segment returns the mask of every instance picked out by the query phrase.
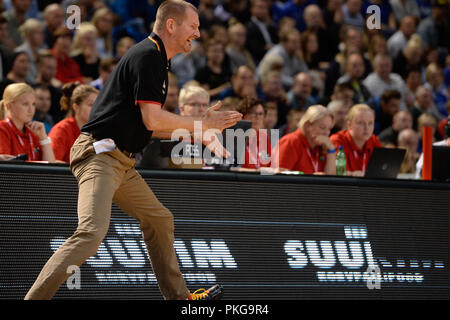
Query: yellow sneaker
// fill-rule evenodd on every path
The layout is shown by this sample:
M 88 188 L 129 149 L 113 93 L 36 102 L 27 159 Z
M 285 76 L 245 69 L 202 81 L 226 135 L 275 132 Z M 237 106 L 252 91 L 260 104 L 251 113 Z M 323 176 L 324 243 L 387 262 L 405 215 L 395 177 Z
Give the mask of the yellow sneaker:
M 223 288 L 218 284 L 217 284 L 207 290 L 203 289 L 199 289 L 192 293 L 188 296 L 188 300 L 220 300 L 223 294 Z

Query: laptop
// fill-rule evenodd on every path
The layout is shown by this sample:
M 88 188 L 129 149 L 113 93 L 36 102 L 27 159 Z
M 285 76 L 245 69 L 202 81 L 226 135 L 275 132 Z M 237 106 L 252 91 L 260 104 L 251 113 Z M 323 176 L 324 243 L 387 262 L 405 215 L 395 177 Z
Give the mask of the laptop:
M 432 180 L 450 181 L 450 146 L 432 146 Z
M 405 155 L 406 151 L 405 149 L 395 148 L 374 148 L 373 152 L 369 160 L 364 177 L 367 178 L 389 178 L 393 179 L 397 178 L 402 163 Z

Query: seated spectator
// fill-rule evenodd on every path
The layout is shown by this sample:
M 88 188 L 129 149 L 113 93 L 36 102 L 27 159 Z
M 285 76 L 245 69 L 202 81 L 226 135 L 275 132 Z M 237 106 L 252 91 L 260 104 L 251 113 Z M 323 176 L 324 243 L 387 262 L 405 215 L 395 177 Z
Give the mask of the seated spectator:
M 35 87 L 35 95 L 36 99 L 35 104 L 35 114 L 32 121 L 38 121 L 43 123 L 45 127 L 46 133 L 48 134 L 55 123 L 52 116 L 48 113 L 51 107 L 51 95 L 50 91 L 48 87 L 44 85 L 39 85 Z
M 104 8 L 97 9 L 94 14 L 91 21 L 96 28 L 98 33 L 97 35 L 96 44 L 97 51 L 101 59 L 102 58 L 113 57 L 113 48 L 112 33 L 114 25 L 114 15 L 112 11 L 106 7 L 102 7 Z
M 243 120 L 247 120 L 252 122 L 252 128 L 245 151 L 245 161 L 242 165 L 242 168 L 249 169 L 258 169 L 262 167 L 271 167 L 271 142 L 269 136 L 264 128 L 265 108 L 263 101 L 252 98 L 245 98 L 239 103 L 238 110 L 243 116 Z
M 14 52 L 9 48 L 8 41 L 7 34 L 8 36 L 8 22 L 4 16 L 0 14 L 0 82 L 6 76 L 9 71 L 11 67 L 11 60 L 14 54 Z
M 261 89 L 257 87 L 254 70 L 249 67 L 245 65 L 241 65 L 233 74 L 231 80 L 231 86 L 221 91 L 217 97 L 218 101 L 224 99 L 228 97 L 235 97 L 241 99 L 245 98 L 249 93 L 253 93 L 251 95 L 255 97 L 260 95 L 261 92 L 258 93 Z
M 317 103 L 317 101 L 312 95 L 312 80 L 310 76 L 304 72 L 296 74 L 294 83 L 291 90 L 287 94 L 288 103 L 290 108 L 293 108 L 305 111 L 308 107 Z
M 309 70 L 308 73 L 311 78 L 312 82 L 313 93 L 314 97 L 323 96 L 325 87 L 325 82 L 324 80 L 326 76 L 325 72 L 321 68 L 319 64 L 321 62 L 319 52 L 320 54 L 317 32 L 307 29 L 301 35 L 300 43 L 300 47 L 301 53 Z
M 362 82 L 362 78 L 365 72 L 365 67 L 363 58 L 361 54 L 357 53 L 353 53 L 348 56 L 346 66 L 346 73 L 338 79 L 337 83 L 340 84 L 346 82 L 350 83 L 354 89 L 353 102 L 356 104 L 363 103 L 367 103 L 370 101 L 371 97 L 370 91 L 368 89 Z
M 238 21 L 233 24 L 230 23 L 228 30 L 228 37 L 230 41 L 226 47 L 226 54 L 229 56 L 231 68 L 233 73 L 237 70 L 238 67 L 242 65 L 246 65 L 255 70 L 255 64 L 253 58 L 250 53 L 245 47 L 246 39 L 246 29 L 244 25 Z
M 251 18 L 246 24 L 247 33 L 246 36 L 246 47 L 252 56 L 255 63 L 258 65 L 261 61 L 266 53 L 278 42 L 277 28 L 271 20 L 269 8 L 269 2 L 264 0 L 259 0 L 255 1 L 251 1 Z
M 333 176 L 336 172 L 336 149 L 329 137 L 330 131 L 333 126 L 333 116 L 326 107 L 319 105 L 309 107 L 300 120 L 299 127 L 296 131 L 281 138 L 278 145 L 279 159 L 278 167 L 282 169 L 301 171 L 307 174 L 313 174 L 322 173 Z M 276 153 L 275 149 L 272 154 Z
M 431 89 L 424 86 L 419 86 L 416 92 L 416 101 L 414 105 L 411 110 L 413 118 L 413 127 L 416 131 L 418 127 L 417 125 L 418 119 L 423 113 L 427 113 L 433 115 L 437 119 L 441 119 L 439 111 L 436 108 L 433 102 L 433 97 Z
M 53 3 L 46 6 L 43 13 L 44 23 L 44 46 L 48 49 L 52 48 L 56 39 L 54 35 L 57 29 L 64 25 L 65 14 L 60 4 L 56 3 Z
M 274 54 L 279 55 L 283 60 L 283 68 L 281 72 L 282 76 L 282 83 L 286 90 L 293 85 L 295 75 L 300 72 L 307 72 L 308 68 L 306 64 L 303 60 L 300 55 L 300 34 L 296 29 L 287 31 L 281 35 L 280 43 L 271 48 L 265 55 L 260 64 L 262 64 L 264 60 Z
M 72 32 L 68 28 L 64 27 L 60 27 L 54 34 L 55 38 L 55 42 L 53 47 L 51 51 L 57 59 L 57 69 L 55 77 L 59 80 L 64 84 L 70 82 L 75 82 L 77 81 L 81 83 L 83 82 L 83 77 L 81 73 L 80 68 L 77 62 L 69 56 L 72 44 Z
M 394 115 L 400 110 L 401 96 L 399 92 L 395 90 L 386 90 L 382 95 L 379 100 L 377 99 L 374 107 L 375 113 L 375 124 L 374 133 L 377 135 L 385 129 L 392 125 L 392 119 Z
M 417 153 L 417 149 L 419 140 L 417 132 L 410 128 L 399 131 L 397 145 L 400 148 L 406 149 L 406 153 L 403 161 L 400 168 L 400 173 L 415 173 L 416 168 L 416 164 L 419 158 L 419 154 Z
M 176 76 L 176 75 L 169 71 L 168 76 L 168 80 L 167 95 L 166 99 L 162 108 L 167 111 L 170 112 L 178 114 L 179 112 L 178 104 L 179 96 L 179 91 L 178 80 Z
M 437 129 L 437 123 L 438 125 L 436 118 L 432 115 L 428 113 L 422 113 L 417 120 L 417 130 L 419 138 L 419 141 L 417 150 L 420 154 L 422 152 L 423 144 L 423 128 L 426 127 L 430 127 L 432 128 L 432 132 L 433 142 L 436 141 L 435 136 Z
M 217 20 L 215 16 L 214 17 L 215 0 L 201 0 L 199 1 L 198 10 L 200 26 L 199 28 L 200 34 L 201 39 L 206 39 L 208 31 L 216 21 Z
M 288 0 L 283 4 L 281 8 L 280 17 L 291 17 L 296 21 L 296 25 L 297 29 L 301 32 L 305 30 L 306 26 L 304 15 L 305 10 L 308 6 L 312 4 L 316 4 L 318 2 L 315 0 Z
M 268 56 L 258 65 L 257 72 L 257 77 L 260 82 L 269 72 L 275 71 L 281 73 L 282 71 L 284 66 L 284 62 L 282 57 L 281 56 L 277 54 L 273 54 L 273 55 Z
M 265 128 L 269 130 L 275 129 L 275 127 L 278 121 L 278 113 L 277 109 L 276 104 L 268 102 L 270 103 L 266 103 L 266 113 L 264 121 L 264 128 Z
M 9 49 L 14 49 L 22 44 L 23 40 L 19 30 L 20 26 L 25 22 L 26 18 L 26 14 L 29 9 L 31 5 L 31 1 L 11 0 L 12 9 L 7 11 L 2 14 L 8 21 L 8 36 L 12 41 L 12 45 L 14 46 Z
M 44 40 L 42 23 L 36 19 L 27 19 L 24 24 L 21 24 L 20 31 L 24 40 L 23 44 L 15 48 L 15 52 L 27 52 L 29 59 L 29 68 L 28 73 L 26 77 L 26 82 L 31 84 L 35 84 L 37 79 L 38 73 L 37 66 L 38 52 L 41 48 Z
M 286 117 L 290 108 L 289 107 L 287 99 L 287 95 L 282 85 L 281 74 L 275 71 L 270 72 L 262 79 L 261 84 L 263 100 L 265 102 L 272 102 L 277 105 L 278 115 L 278 121 L 277 128 L 286 123 Z
M 353 105 L 353 97 L 355 94 L 354 88 L 352 86 L 349 82 L 343 82 L 345 83 L 337 84 L 335 85 L 333 92 L 331 96 L 331 101 L 339 100 L 343 102 L 344 103 L 347 110 L 348 111 Z
M 445 85 L 444 84 L 444 75 L 442 70 L 437 63 L 431 63 L 426 67 L 425 74 L 426 82 L 424 86 L 432 90 L 434 104 L 440 113 L 438 119 L 446 118 L 448 115 L 446 108 L 447 101 L 449 100 L 449 94 Z
M 12 65 L 11 69 L 6 76 L 0 83 L 0 95 L 3 95 L 4 90 L 9 84 L 16 83 L 25 82 L 28 73 L 29 67 L 29 60 L 28 55 L 24 52 L 15 52 L 12 58 Z
M 338 38 L 338 33 L 337 29 L 329 28 L 325 23 L 322 9 L 317 4 L 309 4 L 304 11 L 304 17 L 306 28 L 302 33 L 302 38 L 306 38 L 309 39 L 309 45 L 314 46 L 314 41 L 317 42 L 317 52 L 313 61 L 313 63 L 308 63 L 308 59 L 304 56 L 305 60 L 308 64 L 309 69 L 326 69 L 330 60 L 332 60 L 338 49 L 337 46 L 336 38 Z M 310 37 L 310 33 L 315 35 L 315 40 Z M 316 65 L 314 60 L 318 61 Z
M 105 58 L 100 61 L 98 73 L 99 73 L 99 77 L 89 84 L 99 90 L 101 90 L 102 89 L 104 84 L 113 70 L 116 65 L 117 65 L 118 61 L 116 58 Z
M 444 139 L 437 142 L 433 143 L 433 146 L 446 146 L 450 147 L 450 116 L 447 120 L 447 129 L 446 134 L 447 138 Z M 421 150 L 419 159 L 416 164 L 416 170 L 415 175 L 416 173 L 416 179 L 421 179 L 422 177 L 423 159 L 423 155 Z M 420 136 L 420 131 L 419 134 Z
M 380 132 L 378 137 L 383 145 L 389 144 L 393 146 L 397 146 L 398 136 L 399 132 L 406 129 L 412 129 L 413 125 L 413 119 L 411 113 L 407 110 L 400 110 L 393 115 L 392 121 L 392 125 Z
M 417 89 L 422 83 L 422 76 L 421 69 L 420 67 L 416 67 L 408 70 L 405 79 L 406 88 L 405 101 L 407 108 L 410 109 L 414 106 L 415 100 L 415 94 L 417 90 Z
M 35 110 L 34 104 L 35 100 L 34 90 L 28 85 L 24 83 L 15 83 L 7 86 L 3 94 L 3 98 L 0 104 L 0 109 L 3 109 L 6 114 L 6 120 L 0 121 L 0 154 L 16 156 L 20 154 L 27 154 L 29 161 L 43 161 L 54 162 L 55 158 L 51 146 L 51 142 L 46 133 L 44 124 L 36 121 L 32 121 Z
M 364 28 L 365 24 L 365 20 L 362 14 L 362 7 L 363 3 L 362 0 L 346 0 L 345 3 L 342 8 L 343 20 L 343 24 L 352 26 L 357 28 L 361 30 L 361 32 Z
M 392 73 L 392 62 L 390 57 L 386 54 L 378 54 L 374 59 L 374 71 L 370 74 L 364 79 L 363 83 L 371 93 L 374 98 L 380 97 L 387 90 L 395 90 L 400 92 L 401 96 L 402 108 L 405 108 L 404 98 L 406 91 L 406 86 L 402 78 L 398 74 Z
M 406 78 L 408 70 L 421 67 L 422 59 L 424 51 L 420 38 L 416 35 L 412 35 L 403 49 L 399 53 L 396 58 L 393 62 L 393 72 L 400 75 L 401 77 Z
M 88 122 L 91 109 L 98 94 L 98 90 L 89 85 L 73 83 L 68 83 L 62 87 L 63 96 L 61 99 L 61 108 L 68 111 L 68 113 L 71 117 L 65 119 L 57 123 L 50 132 L 49 136 L 52 140 L 52 148 L 57 160 L 69 163 L 70 161 L 70 149 L 75 141 L 81 133 L 80 128 Z
M 334 100 L 329 103 L 328 103 L 327 107 L 334 117 L 334 126 L 331 131 L 331 134 L 337 133 L 338 131 L 345 130 L 346 128 L 346 118 L 348 113 L 350 109 L 350 105 L 346 103 L 342 100 Z
M 423 42 L 426 47 L 448 49 L 449 44 L 448 40 L 450 32 L 450 25 L 448 22 L 448 4 L 444 1 L 433 1 L 431 12 L 431 14 L 420 22 L 417 28 L 417 32 L 422 39 Z
M 57 69 L 57 61 L 56 57 L 52 54 L 50 50 L 44 50 L 40 51 L 37 62 L 38 70 L 37 85 L 45 85 L 49 90 L 51 94 L 51 107 L 49 113 L 52 117 L 55 123 L 60 121 L 65 117 L 66 113 L 64 110 L 61 110 L 60 101 L 61 95 L 62 95 L 60 87 L 63 84 L 58 80 L 55 77 Z
M 76 31 L 73 42 L 72 48 L 69 55 L 75 60 L 79 67 L 82 75 L 84 83 L 89 83 L 98 78 L 99 76 L 99 72 L 100 58 L 96 46 L 97 30 L 94 25 L 88 22 L 83 22 Z
M 180 87 L 184 86 L 187 82 L 194 80 L 197 70 L 204 67 L 206 63 L 206 60 L 203 46 L 200 41 L 194 40 L 191 44 L 192 48 L 190 52 L 186 53 L 181 53 L 177 55 L 171 59 L 171 71 L 177 76 L 179 83 Z
M 331 136 L 331 140 L 337 148 L 342 145 L 346 160 L 346 175 L 363 176 L 370 158 L 375 147 L 381 147 L 381 144 L 378 138 L 373 134 L 375 121 L 375 112 L 367 105 L 359 104 L 353 106 L 348 113 L 347 118 L 347 129 L 339 132 Z
M 394 61 L 400 52 L 403 50 L 411 36 L 415 33 L 416 29 L 416 20 L 414 16 L 406 16 L 403 17 L 398 31 L 393 34 L 387 41 L 387 46 L 388 52 L 391 58 Z
M 280 138 L 284 136 L 297 130 L 299 122 L 304 114 L 305 114 L 306 109 L 290 109 L 286 117 L 286 123 L 278 128 L 279 130 L 279 136 Z
M 213 39 L 209 39 L 205 45 L 205 49 L 207 60 L 206 65 L 202 68 L 198 69 L 195 76 L 195 80 L 199 82 L 202 87 L 209 91 L 211 98 L 215 98 L 221 91 L 230 86 L 231 74 L 231 70 L 230 66 L 224 63 L 225 53 L 223 44 Z
M 131 47 L 136 44 L 135 40 L 133 38 L 126 36 L 124 37 L 123 37 L 117 42 L 116 49 L 116 56 L 115 56 L 117 60 L 120 60 Z

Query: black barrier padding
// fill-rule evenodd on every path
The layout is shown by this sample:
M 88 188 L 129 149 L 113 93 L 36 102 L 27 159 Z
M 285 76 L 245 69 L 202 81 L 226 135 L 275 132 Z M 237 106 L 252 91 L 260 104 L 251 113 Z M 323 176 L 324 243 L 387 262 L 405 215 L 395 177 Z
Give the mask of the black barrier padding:
M 436 299 L 450 298 L 449 252 L 450 242 L 449 227 L 450 185 L 409 181 L 352 179 L 348 178 L 262 176 L 247 174 L 180 171 L 142 171 L 143 176 L 158 197 L 174 214 L 175 224 L 176 249 L 181 269 L 191 290 L 219 283 L 225 288 L 224 299 Z M 51 254 L 76 228 L 77 183 L 66 167 L 22 166 L 0 166 L 0 299 L 22 299 Z M 65 282 L 54 298 L 105 299 L 161 299 L 136 221 L 114 205 L 109 231 L 97 254 L 80 267 L 80 287 L 69 290 Z M 374 264 L 378 269 L 367 269 Z

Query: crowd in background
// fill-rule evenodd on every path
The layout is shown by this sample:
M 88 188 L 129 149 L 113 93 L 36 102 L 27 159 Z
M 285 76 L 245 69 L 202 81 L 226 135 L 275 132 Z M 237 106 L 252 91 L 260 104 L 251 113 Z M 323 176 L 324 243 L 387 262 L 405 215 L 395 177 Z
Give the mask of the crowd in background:
M 192 44 L 192 52 L 178 55 L 172 59 L 165 110 L 187 116 L 201 116 L 211 104 L 218 100 L 222 101 L 224 109 L 240 110 L 256 131 L 279 129 L 280 141 L 275 145 L 271 144 L 270 134 L 254 136 L 255 141 L 267 140 L 267 151 L 247 149 L 243 168 L 256 169 L 271 164 L 266 161 L 275 147 L 279 155 L 279 167 L 311 173 L 335 174 L 335 157 L 340 145 L 346 154 L 348 174 L 362 175 L 375 147 L 396 147 L 408 149 L 400 172 L 414 174 L 422 149 L 422 127 L 431 125 L 435 142 L 450 144 L 445 129 L 450 110 L 450 14 L 448 0 L 295 0 L 279 1 L 267 0 L 192 0 L 199 13 L 201 37 Z M 5 160 L 24 152 L 28 154 L 28 160 L 68 162 L 70 147 L 88 118 L 90 110 L 99 91 L 116 65 L 129 48 L 149 36 L 160 0 L 126 0 L 3 0 L 0 18 L 0 117 L 0 159 Z M 168 167 L 169 163 L 162 161 L 160 141 L 154 138 L 138 157 L 141 167 Z M 69 29 L 64 23 L 71 18 L 71 4 L 80 8 L 80 24 L 78 29 Z M 379 15 L 370 10 L 371 5 L 379 6 Z M 373 29 L 373 21 L 381 23 Z

